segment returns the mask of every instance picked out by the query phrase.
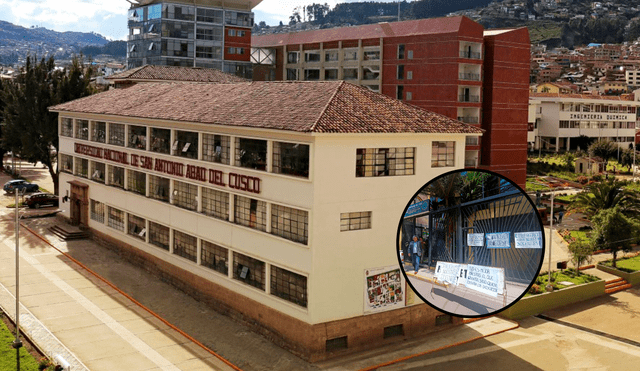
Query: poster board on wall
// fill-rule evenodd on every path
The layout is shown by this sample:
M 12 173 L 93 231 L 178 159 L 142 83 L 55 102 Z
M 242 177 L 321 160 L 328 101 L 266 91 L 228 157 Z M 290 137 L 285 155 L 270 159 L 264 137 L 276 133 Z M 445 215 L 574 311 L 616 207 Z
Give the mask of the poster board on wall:
M 385 267 L 368 269 L 364 271 L 365 275 L 364 296 L 364 313 L 372 313 L 401 308 L 405 306 L 405 281 L 398 265 Z

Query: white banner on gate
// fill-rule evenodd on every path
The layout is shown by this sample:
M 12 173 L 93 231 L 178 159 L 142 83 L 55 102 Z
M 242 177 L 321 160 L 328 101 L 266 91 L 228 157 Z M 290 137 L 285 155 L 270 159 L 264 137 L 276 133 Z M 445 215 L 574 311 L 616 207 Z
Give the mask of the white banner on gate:
M 470 233 L 468 234 L 467 235 L 467 245 L 470 246 L 480 247 L 484 246 L 484 233 Z
M 504 294 L 504 272 L 503 268 L 488 267 L 469 264 L 467 273 L 466 286 L 467 287 L 486 294 L 495 297 L 499 294 Z
M 515 247 L 518 248 L 523 248 L 542 249 L 542 231 L 535 231 L 533 232 L 522 232 L 514 233 Z

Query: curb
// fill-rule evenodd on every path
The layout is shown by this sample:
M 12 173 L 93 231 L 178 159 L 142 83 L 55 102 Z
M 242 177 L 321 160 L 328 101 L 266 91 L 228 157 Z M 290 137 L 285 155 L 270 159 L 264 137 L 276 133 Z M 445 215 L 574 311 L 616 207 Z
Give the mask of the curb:
M 514 323 L 514 326 L 510 328 L 497 331 L 493 333 L 479 336 L 452 344 L 443 346 L 422 352 L 399 358 L 391 361 L 376 365 L 361 369 L 358 371 L 371 371 L 394 364 L 398 363 L 414 358 L 422 356 L 442 350 L 455 347 L 461 345 L 467 344 L 472 342 L 478 340 L 491 336 L 513 330 L 520 327 L 519 323 L 511 319 L 501 318 L 503 320 Z M 482 318 L 472 319 L 464 324 L 474 322 Z

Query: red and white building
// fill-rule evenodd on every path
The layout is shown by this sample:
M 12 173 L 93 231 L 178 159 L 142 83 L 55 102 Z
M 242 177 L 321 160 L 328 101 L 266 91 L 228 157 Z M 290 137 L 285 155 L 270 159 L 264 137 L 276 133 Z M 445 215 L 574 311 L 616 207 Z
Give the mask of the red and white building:
M 484 30 L 483 26 L 464 16 L 407 21 L 259 36 L 252 37 L 252 53 L 254 65 L 253 80 L 345 80 L 383 94 L 486 130 L 481 143 L 470 137 L 466 143 L 465 166 L 486 168 L 495 171 L 524 187 L 526 175 L 527 126 L 530 61 L 530 44 L 528 30 L 524 28 L 503 30 Z

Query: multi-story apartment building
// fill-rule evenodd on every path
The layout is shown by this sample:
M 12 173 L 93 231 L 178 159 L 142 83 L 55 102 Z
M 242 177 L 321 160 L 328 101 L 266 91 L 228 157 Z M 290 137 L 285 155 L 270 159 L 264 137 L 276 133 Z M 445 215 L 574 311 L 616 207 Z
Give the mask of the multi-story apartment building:
M 252 66 L 250 62 L 251 32 L 255 17 L 251 11 L 261 0 L 220 1 L 212 0 L 198 0 L 194 1 L 180 0 L 165 1 L 161 0 L 144 0 L 136 4 L 132 3 L 128 16 L 129 35 L 127 45 L 127 65 L 129 69 L 147 65 L 161 65 L 214 68 L 246 78 L 251 78 Z
M 526 133 L 530 56 L 529 36 L 526 28 L 511 30 L 484 30 L 481 25 L 465 17 L 449 17 L 347 27 L 252 37 L 252 52 L 256 55 L 268 55 L 269 64 L 254 64 L 254 80 L 345 80 L 372 90 L 487 130 L 480 143 L 474 138 L 468 138 L 464 166 L 485 168 L 499 172 L 524 187 L 526 175 Z
M 531 149 L 550 151 L 559 151 L 576 150 L 581 145 L 579 138 L 583 136 L 599 139 L 608 139 L 617 143 L 622 148 L 627 148 L 631 144 L 635 143 L 637 114 L 640 103 L 637 92 L 633 95 L 613 96 L 606 96 L 571 94 L 537 93 L 531 93 L 529 104 L 529 132 L 528 141 Z M 586 150 L 583 145 L 582 150 Z
M 188 292 L 198 292 L 198 298 L 259 328 L 260 332 L 308 360 L 316 360 L 428 333 L 462 321 L 442 314 L 408 293 L 396 254 L 397 230 L 404 208 L 415 192 L 431 179 L 450 170 L 463 168 L 466 139 L 481 136 L 482 130 L 344 82 L 145 83 L 112 90 L 53 107 L 52 111 L 59 112 L 60 146 L 59 154 L 61 207 L 73 222 L 89 227 L 96 237 L 107 241 L 150 270 L 159 271 Z

